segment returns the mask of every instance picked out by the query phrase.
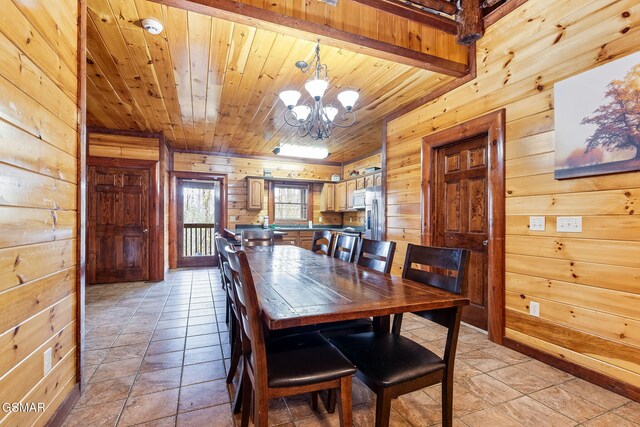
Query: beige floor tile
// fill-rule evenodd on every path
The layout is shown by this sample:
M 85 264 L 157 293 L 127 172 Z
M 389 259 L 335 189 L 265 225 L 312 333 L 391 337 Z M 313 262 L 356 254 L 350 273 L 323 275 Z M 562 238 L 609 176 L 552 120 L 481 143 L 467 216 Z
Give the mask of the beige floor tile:
M 131 396 L 136 396 L 143 395 L 180 387 L 181 383 L 181 373 L 182 369 L 179 367 L 173 368 L 142 373 L 140 373 L 136 378 L 130 393 Z
M 154 393 L 130 397 L 125 405 L 119 424 L 119 426 L 129 426 L 168 417 L 176 414 L 179 389 L 175 389 L 167 390 Z
M 146 354 L 150 355 L 173 352 L 176 351 L 184 350 L 185 340 L 183 337 L 159 341 L 154 341 L 149 344 Z
M 640 426 L 640 403 L 632 401 L 618 408 L 614 411 L 616 414 L 621 416 L 624 418 L 636 423 Z
M 574 376 L 570 374 L 545 364 L 536 360 L 531 360 L 529 361 L 518 365 L 518 367 L 530 373 L 554 384 L 559 384 L 575 378 Z
M 209 425 L 219 427 L 234 427 L 234 422 L 229 405 L 223 405 L 225 404 L 216 406 L 179 414 L 177 418 L 177 427 L 201 427 Z
M 180 327 L 176 328 L 172 328 L 159 330 L 154 331 L 151 341 L 156 341 L 176 338 L 185 337 L 186 335 L 186 327 Z
M 147 342 L 122 346 L 120 346 L 111 348 L 103 359 L 102 363 L 106 363 L 132 358 L 145 356 L 144 355 L 147 348 Z
M 542 426 L 557 427 L 572 426 L 577 424 L 572 420 L 527 396 L 523 396 L 504 403 L 498 407 L 512 418 L 527 426 L 531 426 L 544 427 Z
M 456 382 L 454 385 L 453 414 L 454 417 L 461 417 L 470 413 L 484 409 L 492 405 L 491 404 L 473 393 L 462 384 Z M 441 405 L 442 389 L 441 385 L 436 385 L 423 390 L 434 400 Z
M 188 336 L 186 340 L 186 349 L 191 349 L 218 345 L 220 344 L 218 334 L 209 334 L 193 336 Z
M 218 360 L 222 360 L 223 356 L 221 348 L 219 345 L 212 346 L 202 347 L 190 349 L 185 350 L 184 364 L 187 365 Z
M 583 424 L 586 427 L 637 427 L 639 424 L 635 423 L 612 412 L 609 412 L 598 417 L 588 421 Z
M 524 394 L 531 393 L 553 385 L 551 383 L 524 370 L 515 365 L 493 371 L 488 374 Z
M 176 419 L 175 415 L 170 417 L 164 418 L 143 423 L 139 424 L 136 424 L 135 427 L 175 427 L 176 423 Z
M 208 362 L 185 366 L 183 367 L 182 382 L 182 386 L 203 382 L 226 378 L 226 374 L 225 367 L 221 360 L 220 361 Z
M 137 372 L 140 366 L 142 359 L 141 357 L 136 357 L 107 363 L 102 363 L 91 377 L 90 382 L 97 382 L 122 377 L 133 375 Z
M 629 402 L 629 399 L 604 389 L 598 386 L 581 379 L 576 378 L 560 385 L 561 388 L 607 409 L 613 409 L 623 405 Z
M 476 376 L 462 379 L 460 382 L 464 384 L 472 393 L 492 404 L 498 404 L 521 396 L 521 393 L 498 380 L 486 374 Z
M 135 375 L 124 377 L 92 383 L 88 384 L 84 389 L 80 398 L 76 404 L 76 408 L 89 405 L 103 404 L 106 403 L 126 399 L 128 395 L 135 378 Z
M 607 412 L 607 410 L 583 399 L 557 386 L 554 386 L 534 393 L 529 396 L 534 399 L 578 422 L 583 422 Z
M 156 370 L 165 369 L 182 366 L 184 351 L 179 351 L 177 352 L 165 353 L 150 355 L 145 356 L 142 362 L 140 369 L 141 372 L 147 372 Z
M 64 422 L 63 427 L 85 427 L 89 426 L 96 427 L 110 427 L 115 426 L 125 401 L 123 399 L 118 401 L 110 402 L 93 406 L 86 406 L 78 408 L 74 408 Z
M 440 421 L 442 412 L 440 403 L 436 401 L 423 391 L 420 390 L 415 392 L 404 395 L 392 401 L 392 408 L 398 412 L 407 422 L 414 426 L 429 426 Z
M 524 425 L 513 419 L 506 413 L 496 407 L 491 407 L 462 417 L 462 421 L 469 426 L 476 427 L 521 427 Z
M 509 366 L 507 363 L 492 356 L 483 351 L 479 350 L 462 354 L 457 357 L 457 360 L 463 361 L 474 368 L 483 372 L 488 372 Z
M 217 380 L 186 386 L 181 388 L 180 393 L 179 412 L 185 412 L 230 402 L 230 398 L 227 389 L 225 380 Z

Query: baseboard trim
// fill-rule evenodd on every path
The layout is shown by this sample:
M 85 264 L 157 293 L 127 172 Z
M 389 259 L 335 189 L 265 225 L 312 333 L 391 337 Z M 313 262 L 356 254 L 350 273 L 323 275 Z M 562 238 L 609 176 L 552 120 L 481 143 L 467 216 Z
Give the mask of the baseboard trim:
M 615 379 L 608 376 L 542 351 L 516 341 L 510 338 L 504 337 L 503 345 L 528 356 L 580 378 L 635 401 L 640 402 L 640 387 L 635 386 Z
M 80 390 L 80 385 L 76 384 L 73 388 L 70 393 L 56 411 L 46 424 L 46 427 L 60 427 L 64 422 L 66 418 L 69 414 L 79 399 L 81 395 Z

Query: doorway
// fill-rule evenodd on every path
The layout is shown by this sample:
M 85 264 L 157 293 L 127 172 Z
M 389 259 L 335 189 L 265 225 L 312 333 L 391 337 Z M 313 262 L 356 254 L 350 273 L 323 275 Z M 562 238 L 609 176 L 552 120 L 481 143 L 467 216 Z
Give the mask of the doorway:
M 150 199 L 149 195 L 150 183 L 150 169 L 101 166 L 89 166 L 87 183 L 88 193 L 88 208 L 87 247 L 88 257 L 87 274 L 89 283 L 107 283 L 149 280 L 149 261 Z
M 501 344 L 504 336 L 504 246 L 505 224 L 504 149 L 504 110 L 500 110 L 423 138 L 422 155 L 423 187 L 423 244 L 447 247 L 460 247 L 470 249 L 471 256 L 468 280 L 468 296 L 471 304 L 463 310 L 463 321 L 488 331 L 489 339 Z
M 224 179 L 220 177 L 190 176 L 175 176 L 173 182 L 175 186 L 175 223 L 176 267 L 206 267 L 217 266 L 218 261 L 215 246 L 215 233 L 224 234 L 224 214 L 225 210 L 223 200 Z

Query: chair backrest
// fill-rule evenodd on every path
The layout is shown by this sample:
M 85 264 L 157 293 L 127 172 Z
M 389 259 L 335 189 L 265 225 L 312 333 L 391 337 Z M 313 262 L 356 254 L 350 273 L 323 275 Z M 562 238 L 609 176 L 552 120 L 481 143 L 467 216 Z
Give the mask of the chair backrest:
M 274 234 L 272 230 L 255 230 L 249 229 L 242 231 L 241 236 L 242 247 L 267 246 L 274 246 Z
M 226 248 L 229 268 L 231 275 L 238 323 L 240 327 L 243 355 L 252 355 L 252 363 L 247 363 L 246 369 L 251 369 L 256 380 L 254 385 L 266 384 L 266 378 L 267 372 L 265 342 L 262 326 L 260 308 L 253 278 L 247 257 L 244 251 L 231 248 Z
M 215 236 L 215 244 L 219 262 L 219 266 L 221 274 L 222 287 L 227 290 L 230 283 L 230 274 L 224 269 L 228 268 L 228 261 L 226 252 L 225 248 L 233 246 L 228 242 L 228 240 L 220 235 Z
M 349 262 L 353 262 L 357 247 L 359 238 L 351 235 L 339 234 L 336 240 L 333 251 L 333 257 Z
M 457 248 L 447 248 L 415 245 L 409 244 L 407 250 L 402 277 L 461 295 L 466 295 L 467 289 L 469 262 L 471 253 L 469 249 Z M 443 360 L 447 363 L 447 369 L 452 373 L 462 312 L 462 307 L 449 308 L 413 313 L 442 325 L 448 329 Z M 394 332 L 399 333 L 400 326 L 394 317 Z
M 333 242 L 333 233 L 327 229 L 322 231 L 315 231 L 313 235 L 312 246 L 311 250 L 314 252 L 321 252 L 326 255 L 330 256 Z
M 388 241 L 377 241 L 364 238 L 361 239 L 360 246 L 357 257 L 357 264 L 370 268 L 383 273 L 390 273 L 395 252 L 396 243 Z

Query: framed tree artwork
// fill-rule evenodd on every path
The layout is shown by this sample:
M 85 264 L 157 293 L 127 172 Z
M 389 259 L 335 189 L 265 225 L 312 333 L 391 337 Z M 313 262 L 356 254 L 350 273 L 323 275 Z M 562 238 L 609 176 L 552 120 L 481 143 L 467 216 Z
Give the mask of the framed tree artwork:
M 555 113 L 555 179 L 563 179 L 616 173 L 640 170 L 640 53 L 636 53 L 559 82 L 554 85 Z

